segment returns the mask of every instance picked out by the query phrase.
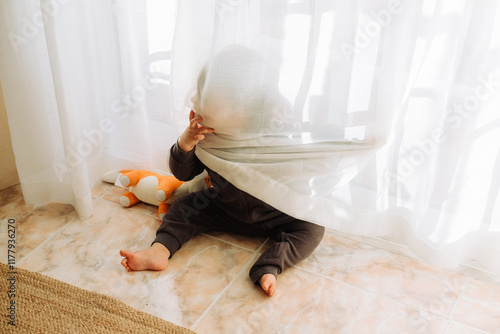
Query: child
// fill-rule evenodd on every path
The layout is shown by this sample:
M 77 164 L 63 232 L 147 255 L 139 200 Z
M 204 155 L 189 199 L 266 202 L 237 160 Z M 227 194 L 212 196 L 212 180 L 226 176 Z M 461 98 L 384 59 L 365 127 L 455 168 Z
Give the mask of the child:
M 156 237 L 150 248 L 136 252 L 121 250 L 120 253 L 124 258 L 121 263 L 128 271 L 153 270 L 162 270 L 166 268 L 169 260 L 191 237 L 209 230 L 215 230 L 236 233 L 251 236 L 271 237 L 277 241 L 257 261 L 250 270 L 250 278 L 255 284 L 259 284 L 269 296 L 273 296 L 276 290 L 276 281 L 277 275 L 309 256 L 320 242 L 324 234 L 324 227 L 294 218 L 278 210 L 234 186 L 213 170 L 204 165 L 195 155 L 195 147 L 208 133 L 218 132 L 218 125 L 227 127 L 227 122 L 219 123 L 219 117 L 211 117 L 213 128 L 204 123 L 205 116 L 196 115 L 192 109 L 189 116 L 189 125 L 171 148 L 169 162 L 170 169 L 174 176 L 183 181 L 187 181 L 206 170 L 211 178 L 212 188 L 189 194 L 177 199 L 170 208 L 157 232 Z M 206 68 L 199 76 L 198 94 L 194 101 L 195 109 L 200 109 L 199 97 L 206 78 Z M 210 108 L 201 108 L 206 115 Z M 243 59 L 239 54 L 238 59 Z

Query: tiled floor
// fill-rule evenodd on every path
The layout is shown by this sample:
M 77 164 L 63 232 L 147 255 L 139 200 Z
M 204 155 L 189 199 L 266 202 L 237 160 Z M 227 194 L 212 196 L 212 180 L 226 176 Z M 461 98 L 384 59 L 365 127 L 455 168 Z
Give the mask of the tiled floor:
M 89 219 L 82 222 L 69 205 L 53 204 L 34 208 L 25 205 L 18 185 L 0 192 L 1 254 L 6 254 L 7 219 L 15 219 L 17 227 L 16 242 L 16 260 L 19 267 L 38 272 L 83 288 L 112 296 L 136 308 L 200 333 L 447 333 L 500 333 L 500 285 L 432 267 L 398 252 L 386 250 L 368 239 L 327 232 L 322 243 L 309 258 L 280 276 L 276 295 L 270 298 L 250 282 L 247 271 L 268 243 L 265 239 L 254 239 L 224 234 L 201 235 L 188 242 L 171 260 L 168 268 L 162 272 L 127 272 L 120 264 L 119 249 L 139 250 L 148 247 L 160 222 L 156 217 L 156 207 L 141 204 L 125 210 L 117 202 L 124 189 L 103 184 L 94 189 L 95 214 Z M 6 255 L 0 257 L 0 261 L 6 263 Z

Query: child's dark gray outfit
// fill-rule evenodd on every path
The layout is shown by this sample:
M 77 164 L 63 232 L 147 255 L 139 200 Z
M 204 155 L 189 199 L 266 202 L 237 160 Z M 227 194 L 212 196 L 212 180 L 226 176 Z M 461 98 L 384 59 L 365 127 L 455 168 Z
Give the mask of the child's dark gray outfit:
M 159 242 L 168 248 L 172 256 L 187 241 L 196 234 L 211 230 L 230 232 L 251 236 L 272 237 L 277 241 L 261 256 L 250 270 L 250 276 L 253 282 L 257 283 L 261 276 L 267 273 L 277 275 L 309 256 L 318 245 L 323 237 L 325 229 L 321 226 L 294 218 L 278 210 L 234 186 L 215 172 L 206 167 L 196 156 L 193 150 L 189 152 L 182 151 L 176 143 L 171 147 L 169 162 L 170 168 L 175 177 L 183 181 L 189 181 L 206 169 L 210 177 L 213 187 L 180 197 L 174 202 L 165 216 L 162 224 L 157 232 L 155 242 Z

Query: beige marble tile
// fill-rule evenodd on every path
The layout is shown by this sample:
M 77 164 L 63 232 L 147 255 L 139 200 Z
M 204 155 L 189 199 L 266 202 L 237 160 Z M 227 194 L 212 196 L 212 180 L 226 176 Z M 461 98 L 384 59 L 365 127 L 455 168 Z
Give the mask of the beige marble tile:
M 158 216 L 158 206 L 151 205 L 146 203 L 140 202 L 129 208 L 123 208 L 125 209 L 134 210 L 150 215 L 154 217 L 160 222 L 161 222 Z
M 252 259 L 253 253 L 206 236 L 200 235 L 185 244 L 181 250 L 172 257 L 164 277 L 168 281 L 172 281 L 175 286 L 176 296 L 182 300 L 180 306 L 183 312 L 183 325 L 191 327 L 195 322 L 230 282 Z M 244 271 L 244 275 L 248 276 L 248 272 Z
M 71 283 L 78 283 L 79 279 L 78 273 L 73 275 L 73 271 L 90 267 L 94 270 L 102 268 L 108 257 L 112 256 L 119 260 L 117 246 L 129 248 L 136 247 L 141 242 L 154 238 L 154 230 L 160 224 L 153 218 L 136 212 L 125 210 L 118 206 L 102 200 L 95 200 L 94 205 L 94 214 L 88 219 L 83 221 L 78 218 L 65 226 L 45 244 L 27 257 L 25 261 L 21 263 L 21 267 L 43 273 L 55 277 L 71 277 L 72 281 L 66 279 L 65 281 Z
M 100 181 L 100 182 L 96 184 L 96 186 L 92 189 L 91 193 L 92 197 L 97 198 L 99 198 L 105 194 L 114 187 L 112 184 Z
M 134 307 L 182 326 L 189 327 L 196 323 L 197 333 L 442 333 L 450 334 L 500 333 L 500 287 L 471 279 L 456 307 L 453 320 L 446 329 L 449 317 L 466 282 L 465 277 L 431 267 L 413 259 L 382 249 L 376 244 L 328 233 L 319 248 L 306 260 L 279 276 L 277 294 L 271 299 L 249 281 L 248 270 L 257 257 L 256 250 L 265 251 L 272 241 L 216 232 L 193 238 L 172 258 L 169 267 L 163 272 L 126 272 L 120 264 L 119 248 L 137 250 L 148 248 L 160 223 L 156 216 L 156 207 L 141 203 L 129 209 L 119 206 L 119 197 L 126 190 L 106 184 L 93 190 L 95 214 L 86 221 L 80 221 L 71 206 L 54 203 L 40 207 L 28 206 L 23 201 L 20 185 L 0 191 L 0 226 L 2 233 L 6 232 L 9 217 L 16 219 L 17 261 L 20 267 L 38 272 L 86 289 L 110 295 Z M 0 252 L 4 253 L 7 242 L 3 236 L 0 240 Z M 0 261 L 7 262 L 4 255 Z
M 454 316 L 454 320 L 478 329 L 492 333 L 500 333 L 500 288 L 499 286 L 471 279 L 468 284 L 465 291 L 460 300 Z
M 391 333 L 444 333 L 448 321 L 444 319 L 406 306 L 361 290 L 293 267 L 278 277 L 278 290 L 273 297 L 266 296 L 259 287 L 253 285 L 246 275 L 241 275 L 237 278 L 197 324 L 194 329 L 198 333 Z
M 12 218 L 19 217 L 27 213 L 34 208 L 34 205 L 26 205 L 23 198 L 21 187 L 20 185 L 17 185 L 0 191 L 0 220 Z
M 0 230 L 2 234 L 2 238 L 0 238 L 0 250 L 1 254 L 7 254 L 7 247 L 8 239 L 12 239 L 15 241 L 15 259 L 17 263 L 67 223 L 77 217 L 76 212 L 71 205 L 58 203 L 52 203 L 38 207 L 26 205 L 22 197 L 20 187 L 16 186 L 0 192 L 0 198 L 4 200 L 5 205 L 0 208 Z M 9 225 L 15 227 L 15 237 L 11 238 L 7 235 Z M 7 262 L 7 255 L 0 257 L 0 262 Z M 13 220 L 14 224 L 9 224 L 9 219 Z
M 446 334 L 488 334 L 488 332 L 485 332 L 456 322 L 451 322 L 447 331 L 446 330 Z
M 488 271 L 482 267 L 479 263 L 471 260 L 465 265 L 461 265 L 454 270 L 453 271 L 468 277 L 484 282 L 490 283 L 495 285 L 500 286 L 500 276 Z
M 230 233 L 214 231 L 211 231 L 206 233 L 208 235 L 221 240 L 234 244 L 252 251 L 257 251 L 262 244 L 268 239 L 264 237 L 251 237 Z
M 268 238 L 264 243 L 261 248 L 260 247 L 259 253 L 262 254 L 271 248 L 272 246 L 275 242 L 276 241 L 271 238 Z
M 358 235 L 352 234 L 330 229 L 331 230 L 326 230 L 334 235 L 347 238 L 365 244 L 367 244 L 376 248 L 384 249 L 392 253 L 401 255 L 418 260 L 417 256 L 407 247 L 388 237 L 377 237 Z
M 104 199 L 117 204 L 120 204 L 120 197 L 128 191 L 125 188 L 117 186 L 113 186 L 112 189 L 107 192 L 103 197 L 103 199 Z
M 142 272 L 127 272 L 122 268 L 117 268 L 110 264 L 109 269 L 101 270 L 95 274 L 101 276 L 98 283 L 87 283 L 86 288 L 107 294 L 124 302 L 131 306 L 182 326 L 191 327 L 202 314 L 252 257 L 252 253 L 202 235 L 194 238 L 188 242 L 172 258 L 167 269 L 161 272 L 148 271 Z
M 408 247 L 389 237 L 375 237 L 356 235 L 342 232 L 331 229 L 329 230 L 332 234 L 348 238 L 378 248 L 386 250 L 394 254 L 402 255 L 420 261 L 420 259 Z M 500 276 L 490 272 L 479 263 L 473 260 L 468 260 L 454 269 L 447 269 L 451 272 L 464 276 L 473 278 L 500 286 Z
M 298 264 L 299 267 L 330 277 L 378 294 L 383 295 L 411 306 L 448 318 L 450 317 L 467 279 L 460 275 L 432 267 L 422 262 L 359 242 L 346 238 L 327 233 L 322 242 L 309 258 Z
M 168 268 L 164 271 L 127 272 L 120 264 L 119 249 L 140 250 L 150 246 L 160 222 L 153 217 L 131 210 L 125 210 L 109 202 L 101 200 L 96 203 L 94 216 L 85 221 L 75 220 L 62 229 L 47 243 L 40 247 L 20 264 L 21 268 L 32 270 L 83 288 L 112 296 L 131 306 L 182 326 L 191 327 L 215 298 L 252 257 L 253 253 L 207 236 L 199 236 L 188 242 L 171 260 Z

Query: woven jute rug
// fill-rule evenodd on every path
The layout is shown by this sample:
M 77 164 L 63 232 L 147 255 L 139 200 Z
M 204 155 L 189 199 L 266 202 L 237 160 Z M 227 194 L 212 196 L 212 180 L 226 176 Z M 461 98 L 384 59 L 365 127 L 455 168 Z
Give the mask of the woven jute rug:
M 107 296 L 82 289 L 43 275 L 18 268 L 11 268 L 1 262 L 0 267 L 1 291 L 0 289 L 1 313 L 0 333 L 140 333 L 157 333 L 182 334 L 187 333 L 194 334 L 194 332 L 132 308 L 122 302 Z

